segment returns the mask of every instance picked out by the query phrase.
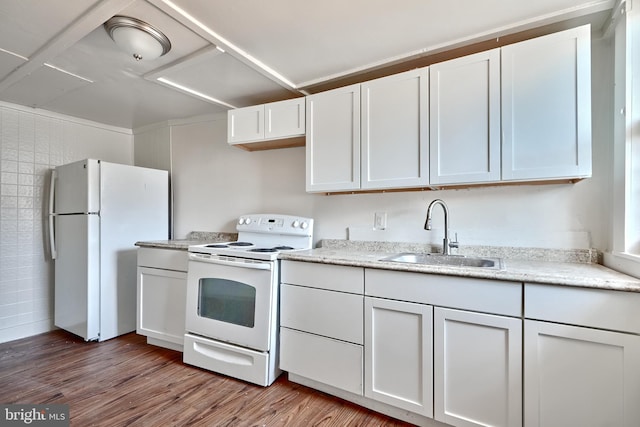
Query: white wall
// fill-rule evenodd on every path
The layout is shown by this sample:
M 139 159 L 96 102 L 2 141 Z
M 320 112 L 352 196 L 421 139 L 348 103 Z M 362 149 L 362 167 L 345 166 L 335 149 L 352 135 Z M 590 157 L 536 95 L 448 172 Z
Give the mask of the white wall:
M 278 213 L 291 212 L 300 215 L 312 215 L 315 197 L 305 194 L 304 173 L 304 148 L 297 148 L 256 152 L 249 152 L 229 146 L 226 142 L 226 114 L 208 120 L 171 126 L 172 150 L 172 184 L 174 192 L 174 224 L 175 238 L 183 237 L 191 230 L 212 231 L 235 231 L 235 219 L 242 214 L 253 213 Z
M 0 103 L 0 343 L 50 330 L 53 326 L 53 264 L 46 249 L 44 228 L 48 187 L 50 171 L 54 166 L 86 158 L 96 158 L 119 163 L 132 164 L 133 152 L 132 134 L 129 130 L 107 127 L 94 123 L 5 103 Z
M 610 41 L 594 40 L 593 48 L 593 177 L 575 184 L 529 185 L 436 191 L 341 195 L 324 196 L 305 193 L 304 148 L 293 148 L 250 153 L 226 144 L 226 117 L 222 116 L 199 121 L 171 126 L 173 181 L 175 196 L 175 238 L 183 237 L 191 230 L 234 231 L 234 221 L 240 214 L 270 212 L 310 216 L 316 219 L 315 240 L 326 238 L 347 239 L 347 227 L 353 227 L 356 237 L 369 239 L 429 242 L 440 243 L 442 238 L 440 213 L 434 220 L 434 231 L 423 230 L 427 204 L 435 198 L 444 198 L 450 209 L 450 227 L 452 232 L 457 232 L 460 244 L 535 247 L 609 249 L 611 168 L 612 51 Z M 388 231 L 375 233 L 370 232 L 376 210 L 388 213 Z

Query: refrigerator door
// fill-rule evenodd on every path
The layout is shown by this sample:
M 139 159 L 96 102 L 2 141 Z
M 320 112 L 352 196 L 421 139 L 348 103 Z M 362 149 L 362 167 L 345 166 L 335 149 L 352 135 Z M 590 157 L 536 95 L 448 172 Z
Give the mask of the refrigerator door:
M 56 237 L 58 249 L 58 254 L 55 265 L 55 295 L 54 320 L 56 326 L 82 337 L 86 340 L 99 340 L 100 322 L 99 291 L 100 290 L 99 227 L 100 220 L 97 214 L 89 215 L 61 215 L 55 217 Z
M 59 214 L 77 213 L 98 212 L 100 207 L 99 204 L 99 163 L 97 160 L 89 159 L 56 167 L 56 184 L 54 190 L 54 213 Z
M 137 250 L 135 243 L 142 240 L 164 240 L 168 238 L 168 172 L 105 162 L 100 162 L 100 189 L 101 281 L 100 293 L 101 307 L 101 327 L 100 340 L 104 340 L 136 330 Z

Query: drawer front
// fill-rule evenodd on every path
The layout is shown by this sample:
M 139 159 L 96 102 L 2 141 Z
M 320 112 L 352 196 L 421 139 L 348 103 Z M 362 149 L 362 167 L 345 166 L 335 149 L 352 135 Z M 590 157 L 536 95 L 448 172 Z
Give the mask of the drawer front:
M 353 267 L 313 263 L 284 260 L 282 262 L 281 281 L 285 283 L 317 288 L 331 290 L 361 294 L 364 292 L 364 269 L 359 267 Z
M 185 334 L 183 359 L 184 363 L 200 367 L 205 369 L 264 386 L 270 385 L 273 379 L 266 368 L 269 364 L 268 353 L 256 351 L 236 346 L 190 334 Z
M 281 328 L 280 339 L 280 369 L 359 395 L 363 395 L 363 350 L 362 346 L 285 328 Z
M 640 293 L 615 291 L 609 290 L 533 284 L 525 284 L 525 318 L 541 320 L 634 333 L 640 334 Z
M 184 250 L 153 248 L 138 248 L 137 257 L 137 265 L 143 267 L 159 268 L 161 269 L 187 272 L 188 266 L 188 251 Z
M 363 344 L 363 312 L 364 296 L 284 284 L 281 288 L 281 300 L 280 321 L 282 326 L 359 344 Z
M 483 279 L 381 270 L 366 269 L 366 295 L 403 301 L 435 305 L 443 307 L 463 309 L 518 317 L 522 316 L 522 283 Z

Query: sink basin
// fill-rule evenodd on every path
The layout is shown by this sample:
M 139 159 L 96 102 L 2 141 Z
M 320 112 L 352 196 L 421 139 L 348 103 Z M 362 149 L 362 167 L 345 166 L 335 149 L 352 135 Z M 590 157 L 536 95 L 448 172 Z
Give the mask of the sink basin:
M 413 264 L 434 265 L 465 267 L 489 268 L 498 269 L 502 269 L 502 260 L 498 258 L 487 258 L 471 257 L 460 255 L 449 255 L 422 253 L 400 253 L 380 259 L 380 261 L 387 261 Z

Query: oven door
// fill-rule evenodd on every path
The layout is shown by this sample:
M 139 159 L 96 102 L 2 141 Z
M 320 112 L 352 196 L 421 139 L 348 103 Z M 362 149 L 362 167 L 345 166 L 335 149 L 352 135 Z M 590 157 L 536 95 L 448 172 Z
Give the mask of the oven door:
M 186 311 L 186 331 L 195 334 L 261 351 L 268 351 L 270 347 L 271 330 L 276 327 L 275 311 L 277 307 L 277 286 L 275 261 L 262 261 L 212 255 L 191 253 L 189 256 Z

